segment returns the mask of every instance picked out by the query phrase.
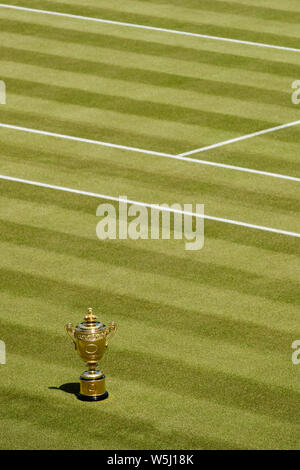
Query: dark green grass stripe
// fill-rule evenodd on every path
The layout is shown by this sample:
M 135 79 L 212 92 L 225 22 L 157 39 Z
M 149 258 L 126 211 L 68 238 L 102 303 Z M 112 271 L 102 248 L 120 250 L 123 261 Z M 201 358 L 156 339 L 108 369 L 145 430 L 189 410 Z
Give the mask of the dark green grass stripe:
M 95 417 L 100 412 L 99 408 L 95 410 L 90 407 L 85 407 L 84 413 L 78 413 L 78 402 L 75 397 L 67 402 L 61 400 L 61 392 L 55 384 L 55 377 L 50 385 L 45 383 L 45 388 L 51 390 L 52 397 L 60 401 L 60 411 L 58 411 L 57 406 L 50 402 L 49 397 L 46 399 L 39 395 L 23 391 L 18 392 L 9 388 L 1 390 L 1 402 L 5 411 L 2 416 L 8 419 L 15 419 L 15 409 L 18 409 L 18 421 L 28 422 L 40 427 L 43 434 L 47 430 L 60 430 L 67 433 L 69 438 L 71 435 L 79 448 L 87 438 L 84 431 L 87 421 L 91 423 L 95 422 Z M 101 426 L 95 426 L 89 440 L 95 444 L 97 448 L 105 448 L 111 440 L 111 429 L 115 430 L 115 438 L 118 442 L 118 448 L 133 449 L 147 448 L 148 444 L 156 448 L 157 431 L 154 424 L 149 420 L 135 416 L 130 418 L 101 409 Z M 175 442 L 182 443 L 185 448 L 207 447 L 220 446 L 231 446 L 225 441 L 212 441 L 204 437 L 184 434 L 177 431 L 164 432 L 160 431 L 160 438 L 166 447 L 172 446 Z M 29 437 L 27 447 L 35 449 L 38 443 L 31 442 Z M 66 414 L 73 415 L 76 426 L 66 418 Z M 62 441 L 61 447 L 65 447 Z
M 211 223 L 205 222 L 205 237 L 211 238 L 230 241 L 230 242 L 237 243 L 245 247 L 253 247 L 273 252 L 291 254 L 299 256 L 300 254 L 300 244 L 298 238 L 289 237 L 263 232 L 259 232 L 256 230 L 245 230 L 237 228 L 233 229 L 231 225 L 223 224 Z
M 258 103 L 262 103 L 289 107 L 294 109 L 295 105 L 291 102 L 291 94 L 290 90 L 282 91 L 277 91 L 259 88 L 254 86 L 227 83 L 215 80 L 210 80 L 162 72 L 143 70 L 139 68 L 108 64 L 100 61 L 96 62 L 94 61 L 65 57 L 47 53 L 41 53 L 11 48 L 0 47 L 0 60 L 14 62 L 65 71 L 91 75 L 113 79 L 119 79 L 132 82 L 193 92 L 241 100 Z
M 226 240 L 246 246 L 251 246 L 277 253 L 282 253 L 300 255 L 300 246 L 299 239 L 278 234 L 273 234 L 245 228 L 206 220 L 205 223 L 205 237 Z M 42 204 L 50 204 L 58 207 L 90 214 L 95 216 L 96 208 L 99 203 L 92 198 L 84 197 L 79 195 L 46 189 L 47 188 L 34 188 L 25 184 L 13 183 L 1 180 L 0 183 L 0 194 L 8 198 L 17 199 L 30 202 L 38 200 Z M 161 201 L 156 202 L 161 204 Z
M 82 242 L 84 246 L 81 256 L 87 258 L 94 259 L 98 259 L 108 264 L 129 268 L 135 271 L 143 273 L 160 275 L 180 280 L 208 286 L 219 289 L 232 291 L 247 295 L 251 295 L 273 301 L 296 305 L 300 305 L 300 283 L 295 280 L 284 281 L 281 279 L 272 278 L 249 272 L 245 270 L 200 261 L 194 262 L 189 259 L 185 261 L 174 256 L 156 254 L 151 251 L 141 250 L 137 250 L 130 248 L 119 247 L 118 243 L 114 241 L 110 241 L 110 245 L 113 250 L 113 256 L 109 251 L 106 256 L 104 252 L 107 247 L 109 242 L 102 242 L 96 239 L 95 233 L 95 242 L 85 242 L 84 238 Z M 5 233 L 11 243 L 15 243 L 15 240 Z M 72 251 L 71 256 L 79 256 L 78 252 Z M 67 243 L 64 243 L 65 251 L 68 252 L 68 248 Z M 95 228 L 99 219 L 95 218 Z M 23 241 L 19 239 L 19 244 Z M 95 203 L 95 212 L 97 207 Z M 130 264 L 127 260 L 131 260 Z
M 132 23 L 177 30 L 211 35 L 243 40 L 272 44 L 297 48 L 299 47 L 299 39 L 287 35 L 248 30 L 243 28 L 235 28 L 228 26 L 221 26 L 213 24 L 201 24 L 201 13 L 198 20 L 193 16 L 193 21 L 185 22 L 153 15 L 146 15 L 135 13 L 119 12 L 112 9 L 95 8 L 95 7 L 73 5 L 44 0 L 42 3 L 36 0 L 25 0 L 18 2 L 18 6 L 25 6 L 29 8 L 34 8 L 65 13 L 69 13 L 77 15 L 88 16 L 123 22 Z M 151 35 L 151 30 L 147 32 Z
M 55 377 L 52 382 L 44 385 L 51 391 L 52 398 L 57 399 L 60 404 L 59 408 L 50 400 L 34 393 L 28 393 L 23 390 L 17 391 L 10 388 L 2 388 L 0 395 L 3 410 L 2 417 L 6 419 L 16 419 L 16 409 L 18 422 L 28 422 L 39 428 L 44 435 L 50 430 L 64 431 L 68 437 L 67 442 L 61 441 L 60 449 L 69 448 L 71 437 L 73 449 L 85 448 L 86 439 L 96 449 L 111 449 L 111 441 L 115 445 L 114 449 L 133 449 L 137 450 L 146 449 L 177 449 L 181 450 L 200 449 L 237 449 L 238 445 L 226 439 L 212 439 L 204 434 L 198 436 L 195 431 L 191 433 L 182 432 L 173 428 L 168 431 L 163 431 L 159 428 L 159 433 L 154 423 L 148 419 L 144 419 L 136 415 L 133 411 L 130 417 L 123 416 L 118 412 L 113 413 L 102 407 L 96 409 L 92 406 L 85 406 L 79 414 L 78 408 L 79 404 L 75 397 L 70 396 L 68 401 L 62 401 L 62 390 L 58 389 L 63 384 L 55 382 Z M 36 450 L 40 444 L 30 439 L 30 434 L 27 441 L 26 448 Z M 95 423 L 95 418 L 98 424 L 93 427 L 92 434 L 87 435 L 86 423 Z M 19 442 L 14 442 L 14 448 L 19 449 Z M 69 387 L 76 389 L 75 383 L 69 383 Z M 66 416 L 73 417 L 66 420 Z M 112 438 L 112 429 L 114 434 Z
M 85 213 L 95 215 L 95 207 L 97 207 L 99 203 L 92 198 L 84 197 L 74 194 L 59 191 L 49 190 L 45 188 L 37 188 L 24 184 L 13 183 L 0 180 L 0 195 L 12 199 L 28 202 L 39 201 L 40 204 L 56 206 L 59 208 L 76 211 Z
M 268 172 L 287 174 L 291 176 L 299 177 L 300 173 L 300 162 L 289 159 L 287 155 L 283 155 L 281 149 L 278 149 L 276 157 L 266 151 L 256 152 L 247 151 L 246 145 L 238 151 L 234 144 L 231 146 L 225 146 L 215 150 L 210 150 L 209 152 L 205 152 L 205 160 L 239 166 L 243 166 L 247 168 L 270 171 Z M 284 132 L 287 138 L 290 137 L 290 141 L 291 143 L 295 142 L 293 133 L 289 133 L 290 129 L 285 129 Z M 202 158 L 201 153 L 195 156 L 195 158 Z M 276 144 L 272 146 L 272 151 L 276 150 Z M 253 139 L 251 147 L 254 148 L 254 141 Z M 295 206 L 299 206 L 297 202 Z
M 300 417 L 299 403 L 300 393 L 280 386 L 268 385 L 256 380 L 202 366 L 192 366 L 178 360 L 173 360 L 156 355 L 152 350 L 150 354 L 123 349 L 119 352 L 116 347 L 109 350 L 109 374 L 121 380 L 132 381 L 155 387 L 167 392 L 176 391 L 184 396 L 189 396 L 196 399 L 205 399 L 223 405 L 268 416 L 272 418 L 293 424 L 298 424 Z M 8 347 L 13 343 L 14 353 L 24 356 L 36 357 L 48 363 L 50 357 L 53 364 L 70 365 L 70 355 L 67 354 L 67 350 L 70 346 L 64 336 L 51 334 L 44 330 L 20 325 L 12 331 L 11 323 L 1 320 L 1 334 Z M 40 346 L 47 344 L 47 349 Z
M 137 181 L 146 189 L 156 188 L 156 190 L 165 192 L 171 195 L 174 191 L 174 186 L 182 194 L 189 196 L 193 196 L 197 195 L 197 200 L 205 200 L 206 196 L 217 196 L 230 203 L 240 204 L 242 200 L 245 207 L 258 207 L 263 208 L 267 211 L 273 210 L 277 213 L 287 213 L 298 216 L 300 209 L 300 202 L 299 198 L 287 197 L 281 194 L 272 194 L 256 191 L 253 189 L 245 187 L 238 190 L 231 185 L 211 182 L 206 177 L 196 176 L 171 176 L 167 178 L 165 174 L 162 174 L 157 171 L 151 171 L 151 161 L 144 162 L 144 169 L 132 168 L 121 161 L 117 162 L 113 162 L 105 160 L 100 165 L 97 159 L 83 159 L 75 157 L 71 154 L 64 154 L 52 151 L 38 149 L 31 146 L 6 143 L 2 143 L 0 149 L 0 155 L 9 156 L 11 161 L 18 161 L 35 163 L 43 163 L 52 168 L 59 168 L 68 170 L 92 172 L 100 178 L 115 178 L 125 180 L 134 186 Z M 85 173 L 88 178 L 89 173 Z
M 185 0 L 183 5 L 182 0 L 140 0 L 141 2 L 152 3 L 154 5 L 167 4 L 179 7 L 189 8 L 194 10 L 214 12 L 218 14 L 224 13 L 225 14 L 231 14 L 269 21 L 275 21 L 293 24 L 300 24 L 300 11 L 294 11 L 267 7 L 260 5 L 251 5 L 227 1 L 215 0 Z
M 33 22 L 27 23 L 15 20 L 0 19 L 0 31 L 59 41 L 103 47 L 109 49 L 125 52 L 130 52 L 157 57 L 164 57 L 168 59 L 175 59 L 184 61 L 214 65 L 240 70 L 272 74 L 279 76 L 296 78 L 299 74 L 300 70 L 300 65 L 292 63 L 284 63 L 284 67 L 281 61 L 272 60 L 267 57 L 262 59 L 235 55 L 232 47 L 228 48 L 227 52 L 218 52 L 202 50 L 198 50 L 194 48 L 190 48 L 188 39 L 185 46 L 163 44 L 150 41 L 125 38 L 121 38 L 108 34 L 94 33 L 79 31 L 72 29 L 64 29 L 57 26 L 41 25 Z M 5 48 L 2 46 L 0 58 L 5 52 Z M 13 49 L 9 54 L 15 53 Z M 25 53 L 25 51 L 20 51 L 20 54 Z M 83 60 L 83 72 L 85 62 Z
M 134 146 L 144 149 L 164 152 L 164 151 L 176 154 L 181 151 L 185 151 L 191 147 L 190 141 L 168 139 L 168 135 L 164 138 L 160 137 L 141 133 L 137 127 L 135 132 L 123 131 L 118 128 L 114 128 L 113 122 L 102 122 L 90 124 L 86 122 L 81 122 L 61 119 L 58 112 L 56 117 L 48 116 L 44 114 L 22 111 L 8 111 L 2 107 L 0 111 L 0 122 L 7 124 L 36 129 L 82 138 L 86 138 L 96 140 L 123 145 Z M 27 134 L 30 143 L 33 137 L 32 134 Z M 60 140 L 56 138 L 58 150 Z M 99 151 L 103 152 L 103 148 L 99 147 Z M 47 111 L 44 107 L 41 112 Z M 50 97 L 45 96 L 45 100 Z
M 34 81 L 13 79 L 4 76 L 0 77 L 5 81 L 7 89 L 12 93 L 23 96 L 48 100 L 60 103 L 81 106 L 88 108 L 99 109 L 117 112 L 121 114 L 139 116 L 169 122 L 177 122 L 190 125 L 196 125 L 208 127 L 219 130 L 235 132 L 241 134 L 246 134 L 262 129 L 271 128 L 282 123 L 263 120 L 241 117 L 243 116 L 194 109 L 186 106 L 172 104 L 158 103 L 146 100 L 141 100 L 114 95 L 108 95 L 104 93 L 95 93 L 75 88 L 42 84 Z M 284 133 L 279 132 L 276 138 L 286 141 L 287 137 Z M 300 143 L 300 131 L 294 130 L 294 134 Z M 0 116 L 5 116 L 5 110 Z M 86 137 L 85 135 L 79 134 L 80 137 Z M 271 133 L 270 138 L 274 138 Z

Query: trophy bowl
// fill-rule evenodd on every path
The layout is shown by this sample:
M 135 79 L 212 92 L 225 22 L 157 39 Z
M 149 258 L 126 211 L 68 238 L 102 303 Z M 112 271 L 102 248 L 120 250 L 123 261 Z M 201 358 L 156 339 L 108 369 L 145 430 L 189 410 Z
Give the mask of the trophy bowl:
M 74 328 L 72 323 L 68 323 L 65 327 L 66 332 L 71 338 L 79 355 L 88 366 L 88 370 L 82 373 L 80 377 L 80 391 L 78 398 L 85 401 L 97 401 L 102 400 L 108 397 L 108 393 L 105 386 L 105 376 L 102 371 L 97 369 L 98 363 L 103 356 L 108 345 L 108 341 L 117 329 L 116 325 L 113 321 L 107 326 L 98 321 L 91 308 L 89 308 L 88 312 L 83 321 Z

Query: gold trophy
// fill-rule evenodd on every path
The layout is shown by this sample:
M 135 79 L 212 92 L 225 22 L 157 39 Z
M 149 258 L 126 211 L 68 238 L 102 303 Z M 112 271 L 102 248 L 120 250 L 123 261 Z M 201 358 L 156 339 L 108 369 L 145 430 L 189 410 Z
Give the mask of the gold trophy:
M 87 314 L 82 322 L 74 328 L 72 323 L 68 323 L 65 327 L 66 332 L 71 338 L 79 355 L 87 364 L 89 370 L 82 373 L 80 377 L 80 392 L 78 398 L 85 401 L 97 401 L 102 400 L 108 397 L 108 393 L 105 386 L 105 376 L 97 367 L 98 363 L 101 359 L 108 345 L 108 340 L 115 332 L 117 327 L 114 322 L 110 323 L 108 327 L 97 321 L 97 317 L 93 313 L 92 308 L 89 308 Z

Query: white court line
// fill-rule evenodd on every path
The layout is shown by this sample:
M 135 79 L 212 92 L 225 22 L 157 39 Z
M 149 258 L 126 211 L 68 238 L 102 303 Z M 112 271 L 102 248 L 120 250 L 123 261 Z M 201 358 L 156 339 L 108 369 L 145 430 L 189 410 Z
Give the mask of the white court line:
M 0 8 L 5 8 L 30 12 L 50 15 L 71 18 L 79 20 L 91 21 L 95 22 L 111 24 L 121 26 L 162 32 L 174 34 L 221 41 L 240 44 L 274 49 L 288 51 L 296 52 L 300 52 L 300 49 L 296 48 L 281 46 L 235 39 L 188 32 L 156 27 L 116 21 L 84 16 L 65 13 L 56 12 L 17 6 L 14 5 L 0 4 Z
M 37 134 L 42 135 L 65 139 L 73 141 L 88 143 L 106 147 L 114 148 L 136 152 L 153 155 L 167 157 L 171 157 L 172 155 L 167 154 L 138 148 L 126 146 L 95 140 L 83 138 L 56 133 L 40 130 L 11 125 L 3 123 L 0 123 L 0 128 L 5 128 Z
M 282 179 L 300 182 L 300 178 L 276 173 L 252 169 L 214 162 L 202 160 L 185 156 L 168 154 L 131 147 L 99 141 L 60 134 L 59 134 L 46 131 L 33 129 L 2 123 L 0 123 L 0 128 L 5 128 L 14 130 L 60 138 L 75 141 L 94 144 L 107 147 L 115 148 L 137 152 L 157 156 L 198 164 L 202 164 L 217 167 L 233 170 L 250 173 Z
M 259 131 L 249 134 L 235 138 L 218 143 L 207 146 L 190 151 L 183 153 L 177 155 L 181 157 L 185 156 L 190 155 L 217 148 L 222 146 L 241 141 L 252 138 L 258 136 L 266 134 L 279 130 L 287 128 L 298 125 L 300 124 L 300 120 L 288 123 L 274 127 Z
M 273 233 L 285 235 L 300 238 L 300 233 L 292 232 L 273 228 L 264 226 L 256 225 L 238 221 L 206 215 L 164 207 L 159 205 L 141 202 L 128 199 L 90 192 L 55 185 L 39 182 L 3 175 L 0 175 L 0 179 L 13 182 L 21 183 L 44 188 L 57 190 L 81 195 L 101 199 L 109 200 L 117 202 L 123 202 L 129 204 L 134 204 L 140 206 L 173 213 L 177 213 L 194 217 L 201 218 L 218 222 L 230 224 Z

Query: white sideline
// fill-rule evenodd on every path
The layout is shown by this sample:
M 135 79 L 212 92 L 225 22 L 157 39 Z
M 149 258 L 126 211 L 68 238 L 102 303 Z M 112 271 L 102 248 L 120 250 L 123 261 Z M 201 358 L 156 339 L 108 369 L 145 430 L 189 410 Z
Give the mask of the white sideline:
M 253 169 L 226 164 L 202 160 L 180 155 L 175 155 L 158 152 L 120 145 L 99 141 L 54 133 L 46 131 L 33 129 L 2 123 L 0 123 L 0 128 L 4 128 L 27 132 L 36 134 L 43 135 L 81 142 L 94 144 L 102 146 L 115 148 L 137 152 L 157 156 L 188 162 L 207 165 L 222 168 L 266 176 L 274 177 L 276 178 L 300 182 L 300 178 L 291 176 Z
M 231 139 L 218 143 L 207 146 L 190 151 L 183 153 L 177 155 L 181 157 L 185 156 L 190 155 L 217 148 L 222 146 L 241 141 L 252 138 L 258 136 L 266 134 L 279 130 L 291 127 L 300 124 L 300 120 L 299 120 L 297 121 L 296 121 L 277 126 L 249 134 L 235 138 Z
M 22 183 L 38 187 L 57 190 L 81 195 L 96 198 L 114 201 L 117 202 L 125 202 L 129 204 L 133 204 L 144 207 L 156 209 L 162 211 L 192 216 L 198 218 L 203 218 L 208 220 L 240 226 L 284 235 L 300 238 L 300 233 L 297 233 L 264 226 L 256 225 L 238 221 L 206 215 L 175 209 L 160 206 L 160 205 L 141 202 L 128 199 L 124 199 L 117 197 L 79 190 L 45 183 L 28 180 L 4 175 L 0 175 L 0 179 L 13 182 Z
M 170 157 L 171 155 L 163 153 L 132 147 L 115 144 L 101 141 L 83 138 L 56 133 L 40 130 L 11 125 L 10 124 L 0 123 L 0 128 L 6 128 L 21 131 L 42 135 L 60 138 L 75 141 L 93 144 L 97 145 L 125 150 L 147 154 L 159 156 Z
M 208 35 L 202 34 L 169 29 L 123 22 L 116 21 L 84 16 L 43 10 L 4 4 L 0 4 L 0 8 L 5 8 L 18 10 L 44 14 L 64 17 L 76 19 L 81 20 L 91 21 L 116 25 L 120 26 L 136 28 L 155 31 L 164 32 L 173 34 L 189 36 L 207 39 L 222 41 L 253 46 L 282 50 L 296 52 L 300 52 L 300 49 L 291 47 L 281 46 L 249 41 L 228 38 Z

